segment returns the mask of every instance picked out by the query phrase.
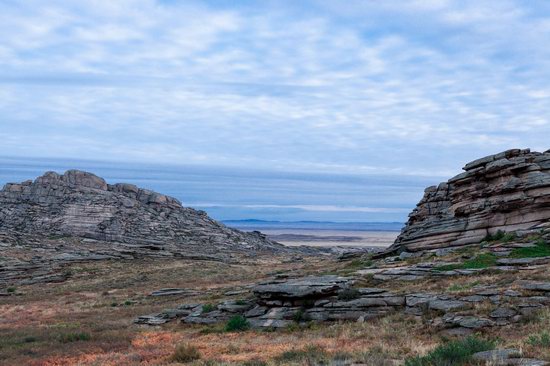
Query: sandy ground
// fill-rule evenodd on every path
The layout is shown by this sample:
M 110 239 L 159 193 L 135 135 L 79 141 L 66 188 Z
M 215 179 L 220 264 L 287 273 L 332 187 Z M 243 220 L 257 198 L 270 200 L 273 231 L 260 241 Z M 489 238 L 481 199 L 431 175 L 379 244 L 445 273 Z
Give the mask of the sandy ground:
M 331 230 L 292 229 L 291 229 L 264 229 L 261 231 L 272 239 L 288 246 L 297 246 L 301 245 L 327 247 L 337 246 L 362 247 L 386 247 L 392 244 L 399 233 L 397 232 L 371 231 L 353 231 Z

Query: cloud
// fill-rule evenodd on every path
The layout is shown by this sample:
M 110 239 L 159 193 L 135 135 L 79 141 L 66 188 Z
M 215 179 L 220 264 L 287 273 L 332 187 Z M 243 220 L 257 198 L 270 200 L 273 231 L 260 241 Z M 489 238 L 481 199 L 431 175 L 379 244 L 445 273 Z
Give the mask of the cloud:
M 0 155 L 49 156 L 234 166 L 238 167 L 267 166 L 277 169 L 411 175 L 453 175 L 466 161 L 515 146 L 548 149 L 546 136 L 550 133 L 550 50 L 542 46 L 550 41 L 550 18 L 544 3 L 513 1 L 345 1 L 286 1 L 225 5 L 215 2 L 176 2 L 145 0 L 120 1 L 44 2 L 37 1 L 5 2 L 0 5 L 0 133 L 4 138 Z

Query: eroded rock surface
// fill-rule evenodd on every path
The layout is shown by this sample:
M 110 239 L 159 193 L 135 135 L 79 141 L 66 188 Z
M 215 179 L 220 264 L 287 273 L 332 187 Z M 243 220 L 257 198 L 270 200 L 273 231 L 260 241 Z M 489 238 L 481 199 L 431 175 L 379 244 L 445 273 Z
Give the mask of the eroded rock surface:
M 258 232 L 246 233 L 226 227 L 207 216 L 205 212 L 184 207 L 177 199 L 129 184 L 108 184 L 101 178 L 89 173 L 75 170 L 71 170 L 62 175 L 52 172 L 48 172 L 34 181 L 28 181 L 17 184 L 7 184 L 0 192 L 0 231 L 35 234 L 47 237 L 58 236 L 65 236 L 87 238 L 108 242 L 114 242 L 146 247 L 154 251 L 184 252 L 188 254 L 211 255 L 233 251 L 277 251 L 286 250 L 283 246 L 268 239 Z
M 406 226 L 387 252 L 412 252 L 472 244 L 481 242 L 487 234 L 494 234 L 499 230 L 507 232 L 535 231 L 549 226 L 550 216 L 550 150 L 543 153 L 528 150 L 513 149 L 468 163 L 464 168 L 464 172 L 439 185 L 427 188 L 422 199 L 410 215 Z

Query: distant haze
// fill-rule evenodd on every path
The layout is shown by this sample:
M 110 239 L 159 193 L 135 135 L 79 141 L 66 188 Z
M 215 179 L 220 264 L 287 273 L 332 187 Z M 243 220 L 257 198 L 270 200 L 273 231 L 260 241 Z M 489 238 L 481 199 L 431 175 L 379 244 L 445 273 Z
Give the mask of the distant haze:
M 33 179 L 51 169 L 60 173 L 70 169 L 79 169 L 92 172 L 104 178 L 110 183 L 127 182 L 173 196 L 181 200 L 184 205 L 207 211 L 213 217 L 220 220 L 232 220 L 253 219 L 287 221 L 386 222 L 400 222 L 375 228 L 375 230 L 397 230 L 406 219 L 408 213 L 421 197 L 424 187 L 438 181 L 424 177 L 400 176 L 341 175 L 286 172 L 282 171 L 217 168 L 194 166 L 183 166 L 151 165 L 73 160 L 4 158 L 0 158 L 0 184 Z M 356 226 L 347 227 L 343 229 L 364 230 Z M 244 223 L 249 227 L 255 223 Z

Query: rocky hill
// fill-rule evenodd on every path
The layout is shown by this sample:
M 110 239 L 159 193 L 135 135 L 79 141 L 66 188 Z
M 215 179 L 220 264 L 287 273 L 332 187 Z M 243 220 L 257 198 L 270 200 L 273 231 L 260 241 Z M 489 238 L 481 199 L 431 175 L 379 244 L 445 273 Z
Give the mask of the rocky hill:
M 422 199 L 410 215 L 407 224 L 388 252 L 406 251 L 411 252 L 478 243 L 488 236 L 500 232 L 535 232 L 550 225 L 550 150 L 543 153 L 517 149 L 513 149 L 498 154 L 485 157 L 471 162 L 465 165 L 464 172 L 436 186 L 428 187 Z
M 75 170 L 71 170 L 62 175 L 50 171 L 35 180 L 16 184 L 7 184 L 0 192 L 0 232 L 39 235 L 47 238 L 58 237 L 69 237 L 86 238 L 104 242 L 122 243 L 156 252 L 160 251 L 172 253 L 216 255 L 229 252 L 272 251 L 284 250 L 283 246 L 268 239 L 258 232 L 247 233 L 229 228 L 213 220 L 204 212 L 184 207 L 177 199 L 129 184 L 107 184 L 105 180 L 90 173 Z

